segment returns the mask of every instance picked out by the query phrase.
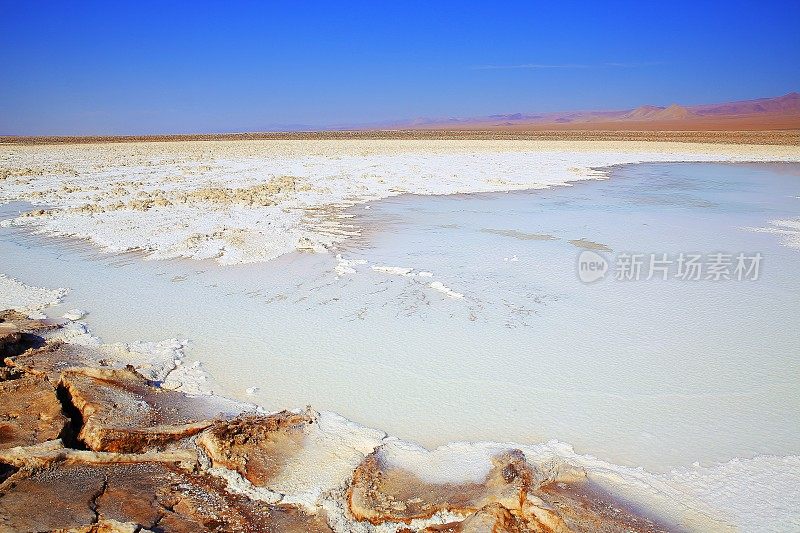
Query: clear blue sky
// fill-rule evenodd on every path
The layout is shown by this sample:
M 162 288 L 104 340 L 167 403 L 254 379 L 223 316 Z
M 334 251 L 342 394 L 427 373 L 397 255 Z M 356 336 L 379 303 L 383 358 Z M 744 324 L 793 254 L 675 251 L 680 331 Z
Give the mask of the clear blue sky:
M 700 103 L 780 95 L 800 88 L 800 0 L 777 2 L 495 2 L 372 1 L 366 2 L 224 2 L 20 1 L 0 0 L 0 134 L 98 134 L 253 131 L 289 125 L 327 126 L 424 117 L 465 117 L 501 113 L 634 107 L 641 104 Z

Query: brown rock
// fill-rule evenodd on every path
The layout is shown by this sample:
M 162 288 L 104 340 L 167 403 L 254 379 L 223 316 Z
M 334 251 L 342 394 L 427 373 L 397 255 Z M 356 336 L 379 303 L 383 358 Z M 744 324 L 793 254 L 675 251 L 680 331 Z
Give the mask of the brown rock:
M 300 532 L 331 531 L 323 519 L 290 505 L 273 505 L 255 501 L 228 491 L 223 481 L 209 475 L 193 473 L 169 462 L 135 460 L 118 463 L 92 463 L 72 460 L 55 462 L 44 468 L 23 468 L 0 484 L 0 532 L 79 531 L 128 531 L 130 527 L 182 533 L 208 531 L 231 532 Z
M 663 532 L 678 530 L 662 521 L 643 515 L 640 510 L 621 500 L 591 481 L 587 480 L 560 481 L 553 480 L 539 486 L 536 493 L 561 520 L 569 531 L 588 531 L 600 533 L 633 532 Z
M 56 530 L 50 533 L 153 533 L 151 530 L 143 529 L 137 524 L 133 523 L 123 523 L 113 520 L 99 520 L 97 523 L 78 528 L 62 529 Z
M 39 320 L 29 319 L 25 314 L 11 310 L 0 311 L 0 358 L 17 355 L 32 347 L 40 345 L 44 341 L 36 334 L 47 330 L 59 327 L 57 322 L 49 320 Z M 5 379 L 1 373 L 0 379 Z
M 5 354 L 7 350 L 10 350 L 10 347 L 19 343 L 21 339 L 22 334 L 17 326 L 12 322 L 0 322 L 0 354 Z
M 587 480 L 583 472 L 564 465 L 550 465 L 547 472 L 527 463 L 522 451 L 511 450 L 494 457 L 488 474 L 482 482 L 452 483 L 432 483 L 424 481 L 408 470 L 389 464 L 383 457 L 383 449 L 379 448 L 355 470 L 347 495 L 349 510 L 357 520 L 367 520 L 375 525 L 387 522 L 403 522 L 409 524 L 412 520 L 429 518 L 437 513 L 446 512 L 464 516 L 462 521 L 428 527 L 425 531 L 462 533 L 493 532 L 519 533 L 614 532 L 653 532 L 670 531 L 669 527 L 644 515 Z
M 529 531 L 524 522 L 500 504 L 490 504 L 460 523 L 457 531 L 461 533 L 478 533 L 487 532 L 520 533 Z
M 18 379 L 0 382 L 0 450 L 18 446 L 27 446 L 58 438 L 68 421 L 62 412 L 62 407 L 56 396 L 55 390 L 51 383 L 44 378 L 33 376 L 24 376 Z
M 633 509 L 590 482 L 580 481 L 576 482 L 554 482 L 540 487 L 541 498 L 531 494 L 521 510 L 510 510 L 497 503 L 488 505 L 462 521 L 428 527 L 423 531 L 430 533 L 547 533 L 557 532 L 620 533 L 638 532 L 647 533 L 674 531 L 670 527 L 636 513 Z
M 164 451 L 154 451 L 137 454 L 130 454 L 81 450 L 63 447 L 63 442 L 59 439 L 31 446 L 0 450 L 0 463 L 14 470 L 26 468 L 31 469 L 45 469 L 60 463 L 67 464 L 100 465 L 151 462 L 167 463 L 180 466 L 186 470 L 196 470 L 199 466 L 197 454 L 194 449 L 179 449 Z
M 267 486 L 272 478 L 284 468 L 303 449 L 304 429 L 316 419 L 311 412 L 295 413 L 284 411 L 270 416 L 250 415 L 243 415 L 233 420 L 218 423 L 198 437 L 197 444 L 202 447 L 211 460 L 214 466 L 220 466 L 236 471 L 256 486 Z
M 452 523 L 436 526 L 431 526 L 425 529 L 425 533 L 527 533 L 532 531 L 525 522 L 500 504 L 495 503 L 486 506 L 461 522 Z
M 402 469 L 391 467 L 382 459 L 380 447 L 361 463 L 354 473 L 352 482 L 347 494 L 350 511 L 357 520 L 367 520 L 375 525 L 388 521 L 401 521 L 407 523 L 414 519 L 430 517 L 437 513 L 446 511 L 464 514 L 470 514 L 491 503 L 500 503 L 510 509 L 520 509 L 534 481 L 534 473 L 526 463 L 523 454 L 518 450 L 511 450 L 494 458 L 492 467 L 485 480 L 479 483 L 459 483 L 431 484 Z
M 62 371 L 60 385 L 82 418 L 82 426 L 78 436 L 91 450 L 117 452 L 140 452 L 153 448 L 160 448 L 195 434 L 210 426 L 216 418 L 224 415 L 217 410 L 210 399 L 191 398 L 182 393 L 158 388 L 131 369 L 114 370 L 88 369 Z
M 52 341 L 41 347 L 13 357 L 6 358 L 5 362 L 9 366 L 20 372 L 48 377 L 54 384 L 59 381 L 61 373 L 66 370 L 90 367 L 100 367 L 104 366 L 105 353 L 94 347 L 65 343 L 61 341 Z

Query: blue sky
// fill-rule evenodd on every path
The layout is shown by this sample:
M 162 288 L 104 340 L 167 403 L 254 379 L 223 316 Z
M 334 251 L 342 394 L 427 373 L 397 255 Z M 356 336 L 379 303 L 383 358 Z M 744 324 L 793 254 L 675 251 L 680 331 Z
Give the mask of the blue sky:
M 0 0 L 0 134 L 100 134 L 253 131 L 291 125 L 322 126 L 376 122 L 419 117 L 467 117 L 499 113 L 628 108 L 642 104 L 701 103 L 779 95 L 800 89 L 800 2 L 416 2 L 412 1 L 330 2 L 147 2 L 49 2 Z

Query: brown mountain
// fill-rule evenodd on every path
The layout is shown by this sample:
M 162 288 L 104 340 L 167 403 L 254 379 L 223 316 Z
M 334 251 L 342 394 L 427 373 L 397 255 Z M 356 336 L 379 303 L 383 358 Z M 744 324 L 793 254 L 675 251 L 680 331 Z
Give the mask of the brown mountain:
M 794 92 L 779 97 L 701 105 L 685 106 L 674 104 L 666 107 L 650 105 L 644 105 L 633 109 L 609 111 L 577 111 L 533 114 L 519 113 L 494 115 L 464 119 L 451 118 L 445 119 L 418 119 L 413 121 L 383 126 L 379 129 L 496 130 L 521 131 L 562 130 L 630 130 L 657 131 L 773 130 L 800 129 L 800 93 Z
M 623 115 L 620 120 L 679 120 L 686 119 L 696 115 L 692 111 L 685 107 L 675 104 L 673 104 L 668 107 L 648 106 L 641 106 Z
M 692 109 L 695 113 L 706 116 L 758 114 L 780 113 L 795 114 L 800 114 L 800 93 L 793 92 L 786 95 L 775 98 L 766 98 L 751 100 L 730 102 L 730 103 L 707 105 L 694 106 Z

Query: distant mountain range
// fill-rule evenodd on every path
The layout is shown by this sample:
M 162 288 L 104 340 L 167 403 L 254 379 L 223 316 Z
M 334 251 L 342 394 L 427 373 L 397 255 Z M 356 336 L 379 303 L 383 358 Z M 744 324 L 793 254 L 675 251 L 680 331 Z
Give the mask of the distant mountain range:
M 588 130 L 729 130 L 800 129 L 800 93 L 793 92 L 783 96 L 713 104 L 686 106 L 675 104 L 666 107 L 650 105 L 645 105 L 632 109 L 609 111 L 577 111 L 534 114 L 517 113 L 492 115 L 483 117 L 432 119 L 426 118 L 375 125 L 358 129 L 396 129 L 499 130 L 559 130 L 563 129 Z

